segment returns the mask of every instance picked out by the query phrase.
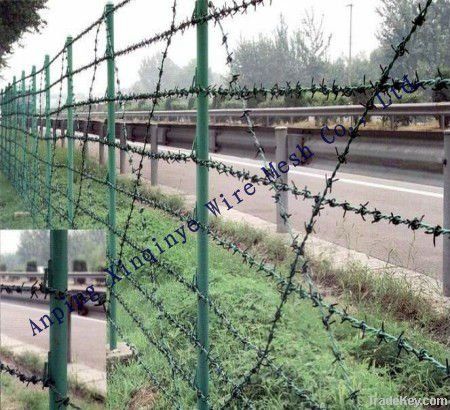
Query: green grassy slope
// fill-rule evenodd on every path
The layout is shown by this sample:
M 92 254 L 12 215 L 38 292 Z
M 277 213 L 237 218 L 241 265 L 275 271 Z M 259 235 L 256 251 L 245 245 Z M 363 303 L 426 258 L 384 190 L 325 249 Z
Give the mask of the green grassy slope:
M 195 331 L 197 297 L 179 281 L 193 282 L 195 274 L 196 250 L 196 235 L 189 234 L 186 244 L 179 244 L 164 253 L 163 258 L 180 276 L 177 281 L 166 269 L 146 265 L 127 279 L 122 280 L 115 289 L 120 297 L 150 338 L 169 352 L 169 360 L 154 347 L 119 303 L 118 322 L 128 341 L 132 342 L 142 354 L 142 361 L 158 378 L 162 388 L 157 388 L 141 364 L 134 361 L 126 365 L 119 365 L 109 374 L 108 403 L 110 409 L 147 408 L 170 409 L 179 401 L 183 408 L 193 408 L 196 400 L 195 393 L 179 375 L 172 372 L 169 362 L 176 363 L 193 380 L 195 373 L 196 354 L 195 343 L 184 334 L 192 335 Z M 360 407 L 369 409 L 368 398 L 372 396 L 383 397 L 406 395 L 413 397 L 449 396 L 449 382 L 444 383 L 441 375 L 431 366 L 404 352 L 397 359 L 397 346 L 391 343 L 378 345 L 377 339 L 372 336 L 361 337 L 361 332 L 336 318 L 332 329 L 344 355 L 348 378 L 346 383 L 343 370 L 333 363 L 335 359 L 318 310 L 306 301 L 300 301 L 291 295 L 276 333 L 271 356 L 297 386 L 312 392 L 314 399 L 334 409 L 351 409 L 351 401 L 347 400 L 350 390 L 360 390 Z M 211 243 L 210 295 L 229 319 L 240 335 L 259 347 L 263 347 L 280 296 L 273 281 L 243 263 L 240 257 Z M 213 368 L 211 372 L 211 403 L 220 404 L 231 393 L 232 387 L 256 363 L 256 352 L 245 348 L 224 326 L 216 315 L 210 312 L 212 357 L 218 357 L 218 365 L 227 375 L 231 383 L 224 382 Z M 406 329 L 406 338 L 415 345 L 426 348 L 442 362 L 449 352 L 445 345 L 434 340 L 420 325 L 410 321 L 394 320 L 388 312 L 373 304 L 360 303 L 351 309 L 354 315 L 374 326 L 380 326 L 384 322 L 385 329 L 396 336 Z M 267 409 L 302 408 L 301 400 L 286 387 L 281 378 L 265 365 L 244 393 L 257 407 Z M 141 248 L 149 246 L 152 236 L 161 239 L 182 223 L 160 211 L 138 206 L 129 227 L 128 236 Z M 105 186 L 85 181 L 76 222 L 78 228 L 105 228 L 107 196 Z M 123 231 L 131 199 L 118 193 L 117 214 L 118 230 Z M 54 174 L 52 186 L 65 193 L 66 172 L 59 168 Z M 62 214 L 66 208 L 67 199 L 55 194 L 51 201 Z M 90 163 L 88 172 L 104 179 L 106 171 Z M 127 260 L 136 255 L 136 251 L 125 244 L 123 258 Z M 286 274 L 290 257 L 277 266 L 281 273 Z M 35 216 L 35 227 L 45 226 L 44 215 Z M 64 162 L 65 151 L 57 149 L 56 162 Z M 55 210 L 53 222 L 56 227 L 66 224 L 63 219 L 59 221 Z M 148 296 L 137 291 L 130 281 L 137 281 Z M 45 211 L 45 203 L 37 200 L 36 208 Z M 45 192 L 42 186 L 37 188 L 37 198 Z M 236 401 L 236 408 L 241 408 L 243 404 Z M 130 187 L 130 182 L 123 181 L 124 186 Z M 157 309 L 149 299 L 156 301 Z M 81 163 L 77 156 L 77 169 Z M 94 220 L 87 212 L 95 214 Z

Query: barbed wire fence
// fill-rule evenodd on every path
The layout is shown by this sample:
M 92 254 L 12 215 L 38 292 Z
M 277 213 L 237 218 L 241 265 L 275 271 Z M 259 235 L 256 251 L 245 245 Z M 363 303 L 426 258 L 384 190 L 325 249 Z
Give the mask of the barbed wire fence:
M 145 269 L 144 279 L 126 275 L 126 285 L 110 282 L 107 314 L 111 349 L 117 348 L 117 336 L 127 345 L 154 387 L 176 408 L 183 408 L 196 397 L 199 408 L 259 408 L 250 387 L 263 370 L 280 382 L 286 392 L 307 408 L 320 409 L 329 407 L 317 398 L 317 394 L 302 387 L 302 379 L 289 369 L 283 367 L 273 347 L 287 303 L 293 298 L 311 302 L 324 329 L 339 377 L 345 383 L 347 408 L 358 408 L 361 386 L 352 380 L 345 356 L 334 334 L 335 326 L 346 323 L 366 337 L 395 346 L 400 360 L 411 353 L 421 362 L 426 362 L 446 380 L 450 378 L 449 360 L 442 362 L 414 341 L 408 341 L 404 333 L 397 335 L 389 333 L 384 324 L 378 327 L 350 314 L 348 309 L 326 300 L 315 283 L 310 261 L 305 254 L 305 246 L 324 207 L 340 208 L 373 223 L 385 221 L 394 226 L 404 225 L 413 231 L 421 230 L 435 239 L 440 236 L 450 240 L 450 229 L 427 223 L 423 217 L 407 217 L 369 207 L 368 202 L 357 205 L 330 197 L 339 170 L 346 162 L 351 147 L 368 112 L 375 109 L 374 100 L 377 93 L 389 93 L 389 88 L 400 89 L 403 80 L 391 78 L 390 73 L 397 60 L 408 52 L 407 45 L 414 34 L 426 21 L 427 13 L 433 2 L 428 0 L 419 8 L 410 30 L 398 45 L 393 46 L 394 54 L 376 82 L 363 82 L 355 86 L 312 82 L 310 86 L 276 84 L 271 87 L 240 85 L 239 74 L 231 69 L 228 85 L 209 84 L 202 69 L 207 68 L 207 60 L 199 58 L 196 75 L 190 88 L 162 89 L 166 59 L 174 37 L 195 28 L 199 37 L 199 56 L 207 54 L 205 31 L 210 21 L 221 31 L 227 64 L 231 66 L 233 58 L 224 27 L 226 19 L 245 14 L 269 2 L 262 0 L 240 0 L 218 7 L 203 0 L 198 0 L 192 17 L 177 22 L 177 1 L 173 0 L 170 28 L 116 51 L 114 47 L 114 15 L 133 1 L 127 0 L 107 6 L 100 17 L 74 38 L 68 38 L 63 49 L 52 58 L 47 57 L 43 67 L 8 85 L 1 93 L 1 169 L 29 207 L 35 227 L 79 229 L 88 226 L 102 227 L 108 231 L 108 259 L 116 275 L 123 269 L 123 256 L 145 251 L 141 241 L 155 235 L 144 207 L 154 208 L 183 222 L 194 221 L 199 228 L 199 265 L 192 281 L 180 267 L 164 258 Z M 247 132 L 264 164 L 268 162 L 245 102 L 256 97 L 271 99 L 287 97 L 299 98 L 307 93 L 329 97 L 365 95 L 364 113 L 355 125 L 342 152 L 336 151 L 337 162 L 321 193 L 313 194 L 310 190 L 238 169 L 208 157 L 208 98 L 240 100 L 243 105 L 243 121 L 247 126 Z M 197 187 L 197 207 L 191 213 L 147 194 L 143 180 L 144 161 L 148 159 L 182 164 L 193 163 L 205 182 L 208 170 L 270 188 L 290 235 L 293 261 L 286 275 L 266 261 L 225 237 L 208 223 L 203 204 L 208 201 L 208 185 Z M 208 292 L 207 238 L 239 258 L 273 286 L 280 298 L 262 343 L 250 337 Z M 148 145 L 154 131 L 156 106 L 167 98 L 197 98 L 199 114 L 197 134 L 190 153 L 148 151 Z M 158 43 L 164 44 L 154 90 L 143 93 L 128 93 L 121 90 L 117 58 Z M 253 366 L 238 372 L 232 370 L 222 355 L 208 339 L 209 313 L 215 322 L 244 351 L 253 354 Z M 198 300 L 197 324 L 182 320 L 170 311 L 167 302 L 159 296 L 158 274 L 162 274 L 193 300 Z M 125 120 L 125 103 L 150 101 L 143 145 L 129 144 Z M 305 233 L 301 238 L 294 233 L 288 213 L 280 200 L 283 192 L 312 202 L 311 215 L 305 225 Z M 129 300 L 127 291 L 151 306 L 157 317 L 188 343 L 189 354 L 178 351 L 162 327 L 155 329 L 150 327 L 144 315 Z M 94 34 L 93 45 L 93 60 L 74 69 L 71 60 L 71 47 L 90 33 Z M 70 89 L 74 76 L 92 71 L 87 99 L 76 102 Z M 108 118 L 97 138 L 90 133 L 93 106 L 106 103 Z M 116 178 L 116 151 L 128 156 L 132 178 L 131 183 Z M 22 381 L 52 388 L 52 380 L 30 376 L 0 363 L 0 370 L 16 376 Z M 41 283 L 29 287 L 1 285 L 0 292 L 30 292 L 32 297 L 54 291 Z M 450 81 L 441 75 L 434 79 L 421 80 L 417 74 L 412 86 L 436 90 L 447 89 Z M 103 63 L 107 64 L 108 80 L 105 96 L 95 97 L 93 93 L 99 67 Z M 108 148 L 107 167 L 95 165 L 90 159 L 89 143 Z M 148 362 L 150 348 L 165 361 L 164 369 Z M 82 131 L 76 116 L 75 109 L 83 109 L 87 114 Z M 51 82 L 50 71 L 61 59 L 60 76 Z M 51 108 L 50 91 L 57 86 L 58 108 Z M 104 55 L 99 52 L 101 28 L 106 29 Z M 132 338 L 136 329 L 147 344 L 143 347 Z M 65 393 L 60 395 L 62 408 L 73 404 Z M 62 104 L 63 83 L 68 85 L 67 102 Z M 117 106 L 122 109 L 122 121 L 116 123 L 115 112 Z M 117 224 L 116 215 L 117 208 L 125 211 Z M 58 115 L 67 113 L 64 128 Z M 57 142 L 69 144 L 67 150 L 57 147 Z M 80 146 L 75 159 L 73 153 L 74 144 Z M 97 191 L 105 194 L 104 200 L 98 196 Z M 126 322 L 121 315 L 129 317 L 131 323 Z M 191 359 L 197 351 L 198 361 Z M 116 141 L 117 128 L 120 140 Z
M 31 300 L 50 297 L 49 315 L 43 315 L 48 317 L 49 325 L 42 323 L 45 329 L 53 324 L 50 318 L 51 313 L 56 315 L 52 309 L 59 309 L 66 304 L 81 306 L 88 301 L 92 301 L 97 306 L 106 306 L 106 295 L 93 292 L 79 292 L 75 293 L 68 291 L 67 263 L 65 269 L 60 267 L 61 255 L 67 261 L 67 231 L 59 230 L 58 232 L 52 231 L 50 239 L 50 252 L 53 258 L 49 261 L 42 281 L 36 281 L 30 286 L 24 284 L 20 285 L 0 284 L 0 300 L 3 293 L 17 295 L 30 295 Z M 0 359 L 0 373 L 5 372 L 27 385 L 41 385 L 43 389 L 48 389 L 50 397 L 49 405 L 52 409 L 69 407 L 82 410 L 67 394 L 67 351 L 68 345 L 67 332 L 68 322 L 62 316 L 58 320 L 58 324 L 55 328 L 50 327 L 49 343 L 50 347 L 47 361 L 45 363 L 43 373 L 39 375 L 13 367 Z M 39 332 L 43 331 L 33 321 L 35 328 L 32 328 L 34 337 L 36 328 Z M 65 369 L 60 372 L 61 366 Z M 15 358 L 10 361 L 16 362 Z M 61 245 L 62 241 L 66 245 Z

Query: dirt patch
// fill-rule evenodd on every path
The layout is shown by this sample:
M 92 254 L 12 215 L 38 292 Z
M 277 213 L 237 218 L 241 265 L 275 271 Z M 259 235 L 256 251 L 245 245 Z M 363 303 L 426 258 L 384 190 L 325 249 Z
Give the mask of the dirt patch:
M 153 409 L 156 401 L 157 394 L 153 386 L 147 386 L 134 393 L 129 403 L 129 410 Z

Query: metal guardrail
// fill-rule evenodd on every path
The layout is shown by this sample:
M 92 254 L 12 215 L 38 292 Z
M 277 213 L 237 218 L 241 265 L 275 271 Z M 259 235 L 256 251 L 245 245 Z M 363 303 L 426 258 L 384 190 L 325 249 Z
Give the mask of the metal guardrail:
M 450 141 L 450 130 L 417 131 L 411 130 L 394 131 L 361 129 L 359 139 L 353 143 L 352 162 L 362 166 L 369 164 L 394 169 L 404 169 L 430 175 L 444 175 L 444 226 L 449 226 L 449 204 L 450 192 L 449 184 L 448 157 Z M 320 128 L 283 127 L 283 136 L 277 127 L 255 126 L 255 130 L 270 160 L 289 162 L 287 158 L 281 159 L 297 144 L 306 145 L 315 153 L 315 157 L 325 161 L 336 158 L 336 149 L 341 152 L 346 142 L 338 138 L 334 144 L 325 144 L 320 137 Z M 146 125 L 148 120 L 126 119 L 116 122 L 116 134 L 121 138 L 116 140 L 122 145 L 126 144 L 123 128 L 126 127 L 129 142 L 141 142 L 150 137 L 149 151 L 158 152 L 158 144 L 190 149 L 195 136 L 195 123 L 157 122 L 152 125 L 149 136 Z M 242 137 L 248 129 L 245 125 L 210 124 L 209 130 L 211 153 L 220 151 L 226 154 L 233 150 L 237 153 L 254 152 L 254 148 L 250 139 Z M 450 116 L 450 103 L 437 103 L 435 104 L 394 104 L 385 110 L 373 111 L 373 115 L 437 115 L 441 116 L 441 126 L 445 126 L 445 115 Z M 92 144 L 98 145 L 98 159 L 101 165 L 105 163 L 105 146 L 99 139 L 106 137 L 106 121 L 102 119 L 87 120 L 79 118 L 76 122 L 76 131 L 86 132 L 100 138 Z M 357 106 L 345 106 L 345 113 L 342 106 L 330 107 L 297 108 L 289 110 L 300 114 L 331 115 L 356 115 L 364 108 Z M 446 294 L 450 294 L 450 262 L 444 260 L 444 286 Z M 67 121 L 64 119 L 52 120 L 53 132 L 64 135 Z M 151 158 L 151 184 L 156 186 L 158 182 L 158 161 Z M 122 175 L 127 169 L 125 151 L 117 148 L 119 152 L 119 167 Z M 280 111 L 280 109 L 255 110 L 252 116 L 263 111 L 267 116 Z M 242 115 L 242 110 L 226 110 L 226 115 Z M 282 232 L 283 224 L 277 219 L 277 229 Z M 444 252 L 447 259 L 450 252 L 450 246 Z M 222 110 L 212 110 L 211 115 L 218 113 Z M 282 109 L 283 115 L 288 115 L 286 109 Z M 287 200 L 284 207 L 288 211 Z
M 307 117 L 340 116 L 354 116 L 361 115 L 365 109 L 360 105 L 342 105 L 337 106 L 297 107 L 267 108 L 257 108 L 251 109 L 252 118 L 256 120 L 260 119 L 264 119 L 267 126 L 276 121 L 288 119 L 292 122 L 297 119 L 303 119 Z M 393 123 L 396 116 L 422 116 L 439 117 L 441 130 L 445 128 L 445 118 L 450 116 L 450 103 L 444 102 L 442 103 L 416 103 L 392 104 L 388 108 L 384 109 L 377 105 L 377 109 L 369 112 L 369 116 L 391 117 Z M 176 110 L 174 111 L 155 111 L 154 116 L 157 121 L 177 121 L 182 122 L 196 119 L 196 111 L 190 110 Z M 210 117 L 213 123 L 220 119 L 239 120 L 242 115 L 242 109 L 213 109 L 209 111 Z M 148 112 L 142 111 L 126 111 L 125 113 L 121 112 L 116 112 L 120 119 L 123 114 L 125 120 L 136 118 L 144 118 L 148 116 Z M 106 118 L 106 112 L 101 111 L 91 112 L 91 118 Z M 88 112 L 78 112 L 77 115 L 82 118 Z
M 67 276 L 74 278 L 83 278 L 104 279 L 106 274 L 99 272 L 69 272 Z M 0 277 L 5 276 L 30 277 L 43 277 L 45 273 L 35 272 L 22 272 L 6 271 L 4 272 L 0 272 Z

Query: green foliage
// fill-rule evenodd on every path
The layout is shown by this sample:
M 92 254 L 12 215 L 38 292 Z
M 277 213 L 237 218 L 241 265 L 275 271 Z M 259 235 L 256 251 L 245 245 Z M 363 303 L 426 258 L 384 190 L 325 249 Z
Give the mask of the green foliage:
M 12 52 L 12 48 L 15 43 L 20 40 L 21 36 L 27 32 L 38 31 L 45 24 L 38 12 L 45 8 L 46 0 L 15 0 L 13 1 L 0 1 L 0 68 L 6 64 L 5 57 Z
M 24 230 L 21 234 L 19 246 L 15 254 L 11 254 L 3 255 L 2 257 L 9 270 L 25 271 L 27 265 L 32 262 L 38 266 L 46 266 L 49 258 L 49 231 L 43 230 Z M 88 230 L 84 231 L 73 231 L 69 232 L 69 249 L 68 253 L 69 267 L 71 271 L 74 260 L 81 259 L 86 261 L 88 270 L 95 270 L 101 267 L 105 266 L 105 236 L 104 231 L 94 230 Z
M 164 72 L 161 83 L 161 89 L 171 89 L 177 87 L 190 87 L 193 83 L 195 75 L 196 61 L 195 59 L 191 60 L 184 66 L 177 65 L 174 61 L 169 58 L 166 58 L 164 66 Z M 132 88 L 132 92 L 151 92 L 155 90 L 159 75 L 159 71 L 161 63 L 161 55 L 157 53 L 152 56 L 152 57 L 142 60 L 138 73 L 138 79 Z M 209 74 L 210 82 L 214 83 L 220 80 L 220 76 L 210 69 Z
M 398 60 L 392 72 L 396 76 L 401 77 L 406 73 L 412 74 L 411 67 L 417 70 L 423 77 L 434 76 L 436 67 L 445 68 L 450 66 L 450 51 L 448 47 L 450 40 L 450 0 L 436 0 L 428 12 L 427 21 L 414 35 L 408 45 L 408 53 Z M 398 44 L 410 29 L 411 22 L 417 14 L 418 4 L 417 0 L 382 0 L 377 10 L 382 19 L 381 27 L 377 35 L 380 45 L 379 51 L 373 55 L 373 62 L 376 66 L 384 63 L 392 58 L 393 52 L 390 44 Z

